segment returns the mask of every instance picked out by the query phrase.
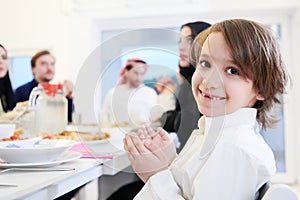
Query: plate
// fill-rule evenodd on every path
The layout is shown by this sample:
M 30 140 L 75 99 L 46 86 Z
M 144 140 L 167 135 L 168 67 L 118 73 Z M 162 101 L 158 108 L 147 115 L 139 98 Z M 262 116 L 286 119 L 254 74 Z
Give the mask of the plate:
M 81 153 L 73 151 L 69 151 L 67 152 L 66 152 L 57 159 L 57 160 L 49 162 L 33 163 L 0 163 L 0 168 L 5 168 L 18 167 L 22 167 L 26 168 L 27 167 L 50 167 L 58 165 L 62 163 L 69 162 L 80 158 L 82 155 Z
M 21 140 L 17 140 L 0 142 L 0 158 L 4 160 L 8 163 L 15 163 L 13 164 L 20 163 L 41 163 L 53 161 L 57 160 L 60 156 L 70 148 L 77 143 L 76 141 L 63 139 L 64 140 L 52 140 L 37 138 L 31 138 L 33 139 Z

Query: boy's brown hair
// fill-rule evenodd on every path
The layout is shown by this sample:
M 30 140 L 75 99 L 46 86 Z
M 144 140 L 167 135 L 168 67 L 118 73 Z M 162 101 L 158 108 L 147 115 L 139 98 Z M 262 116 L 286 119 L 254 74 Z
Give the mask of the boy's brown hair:
M 210 33 L 215 32 L 222 33 L 226 43 L 230 49 L 232 58 L 235 63 L 239 68 L 243 78 L 253 81 L 253 87 L 265 100 L 258 100 L 253 107 L 258 109 L 257 119 L 261 124 L 263 129 L 270 127 L 276 122 L 276 119 L 268 113 L 275 103 L 280 103 L 279 95 L 285 93 L 285 87 L 288 81 L 288 77 L 282 57 L 276 40 L 270 31 L 265 26 L 253 21 L 242 19 L 233 19 L 220 22 L 213 25 L 209 28 L 198 35 L 193 44 L 191 56 L 191 60 L 195 66 L 197 66 L 201 52 L 201 48 L 204 42 Z

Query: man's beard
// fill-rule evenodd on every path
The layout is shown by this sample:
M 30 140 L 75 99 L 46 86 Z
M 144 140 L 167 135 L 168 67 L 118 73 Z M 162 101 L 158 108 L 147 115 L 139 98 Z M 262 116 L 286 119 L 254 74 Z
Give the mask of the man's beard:
M 129 84 L 130 88 L 137 88 L 143 83 L 138 82 L 138 83 L 131 81 L 129 81 Z
M 49 82 L 54 78 L 52 77 L 51 79 L 47 78 L 43 78 L 41 79 L 43 83 L 44 82 Z

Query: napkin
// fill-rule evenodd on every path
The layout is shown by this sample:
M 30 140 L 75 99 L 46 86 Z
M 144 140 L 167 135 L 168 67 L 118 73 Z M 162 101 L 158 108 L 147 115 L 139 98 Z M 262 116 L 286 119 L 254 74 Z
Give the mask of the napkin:
M 80 158 L 96 158 L 107 159 L 111 159 L 114 157 L 111 155 L 100 154 L 93 152 L 93 150 L 91 148 L 86 145 L 82 143 L 77 143 L 79 144 L 76 144 L 68 150 L 75 151 L 82 153 L 82 157 Z

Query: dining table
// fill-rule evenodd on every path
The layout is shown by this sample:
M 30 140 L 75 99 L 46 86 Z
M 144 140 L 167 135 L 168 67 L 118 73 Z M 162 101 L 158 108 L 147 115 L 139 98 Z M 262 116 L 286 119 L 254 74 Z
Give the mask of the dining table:
M 32 168 L 28 168 L 32 170 L 13 170 L 15 169 L 7 170 L 4 168 L 0 169 L 0 200 L 18 199 L 29 200 L 54 199 L 74 189 L 84 185 L 104 175 L 113 176 L 131 165 L 123 148 L 123 143 L 124 131 L 117 128 L 106 130 L 110 133 L 111 137 L 105 141 L 94 142 L 90 143 L 86 142 L 81 142 L 76 145 L 83 145 L 84 147 L 88 147 L 89 151 L 88 153 L 70 149 L 73 153 L 71 154 L 81 154 L 77 159 L 71 159 L 61 163 L 54 165 Z M 25 169 L 31 165 L 26 165 Z M 42 169 L 49 169 L 46 171 Z

